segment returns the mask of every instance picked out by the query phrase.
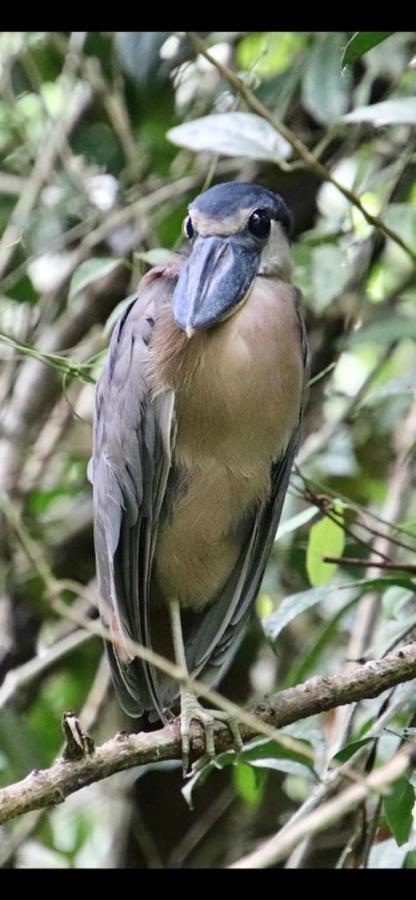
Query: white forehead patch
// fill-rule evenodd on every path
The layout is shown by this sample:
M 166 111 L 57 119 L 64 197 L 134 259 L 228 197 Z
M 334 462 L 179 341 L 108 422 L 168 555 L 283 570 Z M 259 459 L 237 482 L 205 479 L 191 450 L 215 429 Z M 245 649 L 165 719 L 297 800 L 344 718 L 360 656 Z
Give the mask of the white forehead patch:
M 190 210 L 190 215 L 193 226 L 196 231 L 203 236 L 210 235 L 229 235 L 240 231 L 245 227 L 254 208 L 250 207 L 239 210 L 235 215 L 226 216 L 222 219 L 211 218 L 195 208 Z

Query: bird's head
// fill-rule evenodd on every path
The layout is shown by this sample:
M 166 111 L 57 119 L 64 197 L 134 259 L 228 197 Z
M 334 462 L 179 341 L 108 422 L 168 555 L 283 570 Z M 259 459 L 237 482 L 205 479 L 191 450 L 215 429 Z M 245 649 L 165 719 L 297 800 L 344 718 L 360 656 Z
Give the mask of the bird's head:
M 263 187 L 245 183 L 231 182 L 214 186 L 196 198 L 189 206 L 189 213 L 184 222 L 184 234 L 192 245 L 191 254 L 183 267 L 172 298 L 173 314 L 176 324 L 189 335 L 222 322 L 239 309 L 246 301 L 257 275 L 274 275 L 289 280 L 292 268 L 289 236 L 291 221 L 289 210 L 280 196 Z

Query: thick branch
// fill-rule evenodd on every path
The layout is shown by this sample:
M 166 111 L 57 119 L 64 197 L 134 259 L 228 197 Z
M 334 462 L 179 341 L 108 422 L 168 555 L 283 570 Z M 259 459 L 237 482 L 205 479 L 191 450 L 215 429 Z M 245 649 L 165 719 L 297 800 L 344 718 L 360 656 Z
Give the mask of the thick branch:
M 123 733 L 117 735 L 81 760 L 73 762 L 58 761 L 47 770 L 31 772 L 23 781 L 0 790 L 0 823 L 34 809 L 42 808 L 62 802 L 67 796 L 85 786 L 131 767 L 168 759 L 179 759 L 181 749 L 178 723 L 176 721 L 155 732 L 128 735 Z M 369 661 L 349 668 L 347 672 L 330 676 L 316 677 L 298 686 L 281 692 L 262 701 L 253 711 L 262 721 L 278 728 L 328 709 L 380 695 L 387 689 L 416 677 L 416 641 L 389 654 L 382 659 Z M 231 739 L 227 729 L 219 723 L 216 733 L 216 750 L 222 751 L 230 747 Z M 203 741 L 196 731 L 192 746 L 197 757 L 203 752 Z M 244 738 L 252 737 L 254 732 L 243 724 L 241 730 Z

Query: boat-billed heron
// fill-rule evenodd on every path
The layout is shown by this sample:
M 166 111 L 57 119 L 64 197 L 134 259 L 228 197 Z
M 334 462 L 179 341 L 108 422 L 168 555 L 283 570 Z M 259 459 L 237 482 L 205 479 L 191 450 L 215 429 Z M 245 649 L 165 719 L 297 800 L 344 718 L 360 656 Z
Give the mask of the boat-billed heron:
M 299 291 L 291 284 L 290 215 L 281 197 L 260 186 L 242 183 L 216 184 L 192 202 L 183 227 L 191 251 L 149 271 L 140 282 L 136 299 L 124 310 L 113 333 L 108 358 L 97 387 L 92 472 L 94 499 L 96 562 L 103 620 L 117 640 L 107 646 L 114 683 L 121 705 L 130 716 L 137 717 L 148 711 L 163 721 L 180 700 L 184 768 L 188 767 L 191 719 L 203 723 L 207 754 L 214 755 L 214 720 L 227 721 L 237 747 L 242 745 L 237 724 L 222 712 L 204 709 L 194 694 L 122 648 L 123 636 L 172 658 L 189 674 L 211 685 L 217 682 L 229 663 L 243 633 L 272 548 L 294 457 L 299 443 L 307 365 L 306 340 L 299 307 Z

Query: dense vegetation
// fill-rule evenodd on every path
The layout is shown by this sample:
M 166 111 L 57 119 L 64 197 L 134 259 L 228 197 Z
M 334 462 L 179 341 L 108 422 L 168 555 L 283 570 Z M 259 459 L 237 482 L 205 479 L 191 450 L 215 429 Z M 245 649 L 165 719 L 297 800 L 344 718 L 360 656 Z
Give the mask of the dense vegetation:
M 98 743 L 134 723 L 123 718 L 110 686 L 100 640 L 70 618 L 87 623 L 95 613 L 91 491 L 87 477 L 94 389 L 114 322 L 144 272 L 181 244 L 181 227 L 188 201 L 210 184 L 233 179 L 256 182 L 282 194 L 294 213 L 294 282 L 302 289 L 311 348 L 312 377 L 304 440 L 292 478 L 277 541 L 256 606 L 256 616 L 220 691 L 244 705 L 315 676 L 347 670 L 350 660 L 382 656 L 414 636 L 416 519 L 415 449 L 416 121 L 416 35 L 412 33 L 121 33 L 1 33 L 0 44 L 0 787 L 18 781 L 31 770 L 51 766 L 62 745 L 61 716 L 71 708 Z M 179 761 L 131 769 L 75 793 L 58 807 L 31 812 L 0 827 L 0 862 L 18 867 L 215 867 L 233 864 L 293 820 L 325 806 L 329 796 L 353 783 L 339 779 L 333 790 L 327 776 L 335 755 L 363 776 L 390 762 L 415 734 L 416 699 L 413 681 L 371 699 L 301 720 L 282 730 L 306 743 L 304 756 L 264 737 L 252 742 L 236 765 L 232 753 L 224 754 L 222 771 L 211 766 L 186 784 L 184 800 Z M 414 775 L 406 771 L 398 779 L 300 840 L 275 864 L 293 867 L 416 867 Z

